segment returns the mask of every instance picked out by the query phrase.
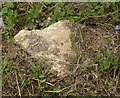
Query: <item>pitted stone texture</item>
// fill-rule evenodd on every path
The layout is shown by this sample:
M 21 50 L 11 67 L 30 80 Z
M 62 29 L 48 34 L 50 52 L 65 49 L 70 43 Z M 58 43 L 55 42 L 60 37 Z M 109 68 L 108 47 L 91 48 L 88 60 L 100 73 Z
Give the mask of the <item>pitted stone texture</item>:
M 34 57 L 37 58 L 47 58 L 48 60 L 48 62 L 52 63 L 51 68 L 57 71 L 58 73 L 58 77 L 59 75 L 63 76 L 68 74 L 69 73 L 69 69 L 68 71 L 66 64 L 69 64 L 69 61 L 72 54 L 71 49 L 71 42 L 70 37 L 71 31 L 68 27 L 69 22 L 67 21 L 60 21 L 56 23 L 49 26 L 49 27 L 42 30 L 30 30 L 32 31 L 25 30 L 21 30 L 14 38 L 16 42 L 17 43 L 21 45 L 24 49 Z

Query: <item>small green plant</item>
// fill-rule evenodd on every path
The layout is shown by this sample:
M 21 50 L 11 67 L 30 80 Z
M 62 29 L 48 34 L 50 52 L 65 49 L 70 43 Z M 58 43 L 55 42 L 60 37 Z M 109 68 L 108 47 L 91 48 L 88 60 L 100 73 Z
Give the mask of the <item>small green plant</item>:
M 96 56 L 95 61 L 95 62 L 99 64 L 100 71 L 105 71 L 111 68 L 118 68 L 118 64 L 116 60 L 115 61 L 115 56 L 114 58 L 112 54 L 111 56 L 111 53 L 109 49 L 107 49 L 104 53 L 100 53 L 100 54 Z
M 36 78 L 37 79 L 44 79 L 45 77 L 44 73 L 43 75 L 42 73 L 43 67 L 39 66 L 32 65 L 31 69 L 32 73 L 32 77 Z
M 2 85 L 4 85 L 4 81 L 8 79 L 9 77 L 9 75 L 13 68 L 12 67 L 9 62 L 5 57 L 2 62 L 2 66 L 0 68 L 0 75 L 2 75 L 2 81 L 3 81 Z
M 44 74 L 42 72 L 44 69 L 44 67 L 40 66 L 32 65 L 31 68 L 31 79 L 32 77 L 35 81 L 36 79 L 37 84 L 38 88 L 37 86 L 38 92 L 38 94 L 42 94 L 41 93 L 43 89 L 43 84 L 45 83 L 46 79 L 44 78 L 46 78 Z
M 10 34 L 11 30 L 13 30 L 14 29 L 17 19 L 18 14 L 17 11 L 14 10 L 14 6 L 12 2 L 8 2 L 4 4 L 2 10 L 2 16 L 4 20 L 6 25 L 6 28 L 3 33 L 8 39 L 11 35 L 11 32 Z

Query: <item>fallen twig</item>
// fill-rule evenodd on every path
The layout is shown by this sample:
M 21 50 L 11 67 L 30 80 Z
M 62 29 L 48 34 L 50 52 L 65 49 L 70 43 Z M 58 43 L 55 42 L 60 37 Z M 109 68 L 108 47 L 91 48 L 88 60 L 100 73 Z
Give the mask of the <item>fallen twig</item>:
M 21 98 L 21 93 L 18 81 L 17 73 L 15 69 L 15 74 L 17 87 L 18 88 L 18 92 L 20 97 Z
M 119 71 L 117 78 L 118 77 L 116 80 L 115 91 L 113 92 L 116 92 L 118 86 L 120 73 Z
M 44 82 L 47 84 L 51 86 L 53 86 L 55 85 L 49 82 Z

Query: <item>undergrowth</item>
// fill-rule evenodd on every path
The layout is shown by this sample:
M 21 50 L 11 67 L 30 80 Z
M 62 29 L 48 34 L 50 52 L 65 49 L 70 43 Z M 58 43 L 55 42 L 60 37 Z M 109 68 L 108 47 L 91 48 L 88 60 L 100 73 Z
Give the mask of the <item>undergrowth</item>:
M 102 15 L 106 16 L 110 16 L 112 23 L 116 24 L 120 22 L 120 19 L 118 18 L 120 10 L 119 11 L 120 5 L 120 3 L 118 2 L 110 2 L 112 3 L 99 2 L 79 3 L 72 3 L 66 2 L 68 3 L 61 2 L 57 3 L 49 2 L 38 3 L 28 4 L 28 7 L 23 10 L 23 11 L 19 8 L 19 4 L 10 2 L 6 2 L 8 3 L 3 4 L 2 13 L 3 18 L 6 25 L 6 30 L 5 28 L 4 33 L 8 38 L 11 34 L 12 35 L 13 30 L 19 26 L 26 27 L 30 29 L 37 28 L 37 29 L 41 29 L 46 27 L 53 23 L 54 23 L 61 20 L 69 20 L 73 22 L 85 21 L 90 17 L 98 18 L 103 16 Z
M 3 33 L 8 40 L 11 36 L 13 30 L 14 30 L 16 23 L 18 14 L 16 10 L 15 11 L 14 6 L 12 2 L 7 2 L 6 4 L 5 2 L 5 6 L 4 4 L 2 10 L 2 15 L 4 19 L 6 26 L 6 27 L 3 32 Z

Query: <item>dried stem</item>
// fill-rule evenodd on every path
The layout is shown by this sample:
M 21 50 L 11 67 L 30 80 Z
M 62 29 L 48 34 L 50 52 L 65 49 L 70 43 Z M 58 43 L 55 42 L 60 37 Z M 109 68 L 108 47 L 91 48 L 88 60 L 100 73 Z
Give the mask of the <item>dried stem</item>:
M 18 88 L 18 92 L 20 97 L 21 98 L 21 93 L 18 81 L 17 73 L 15 69 L 15 74 L 17 87 Z

